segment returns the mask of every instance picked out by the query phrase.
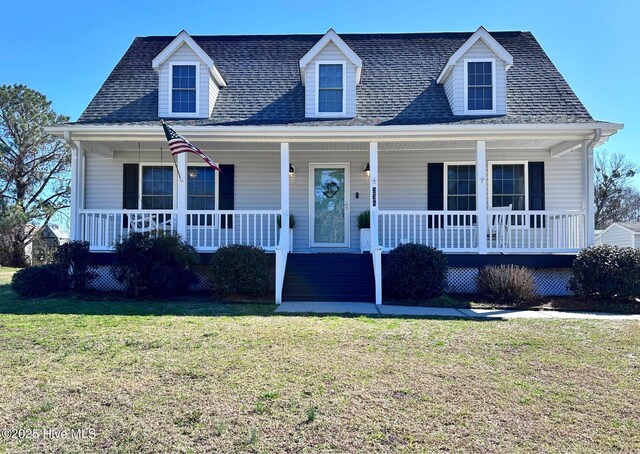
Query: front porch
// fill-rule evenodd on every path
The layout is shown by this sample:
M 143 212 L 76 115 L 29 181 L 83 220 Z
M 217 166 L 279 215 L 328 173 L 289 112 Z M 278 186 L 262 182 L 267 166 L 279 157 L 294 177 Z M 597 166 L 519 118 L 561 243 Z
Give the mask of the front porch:
M 289 138 L 286 142 L 267 137 L 233 139 L 212 135 L 199 135 L 193 130 L 191 139 L 224 168 L 221 174 L 203 166 L 196 156 L 179 155 L 175 166 L 164 142 L 155 132 L 130 139 L 94 134 L 73 142 L 72 183 L 72 239 L 89 241 L 92 253 L 108 253 L 119 239 L 135 232 L 167 232 L 179 235 L 203 255 L 232 244 L 255 246 L 276 255 L 276 301 L 281 301 L 288 253 L 361 252 L 357 216 L 365 210 L 370 210 L 371 253 L 375 278 L 376 303 L 381 301 L 381 255 L 404 243 L 417 243 L 434 247 L 463 261 L 462 257 L 542 255 L 574 255 L 593 241 L 592 182 L 592 153 L 588 133 L 542 132 L 491 137 L 427 135 L 377 141 L 331 136 Z M 289 214 L 295 215 L 295 228 L 289 229 Z

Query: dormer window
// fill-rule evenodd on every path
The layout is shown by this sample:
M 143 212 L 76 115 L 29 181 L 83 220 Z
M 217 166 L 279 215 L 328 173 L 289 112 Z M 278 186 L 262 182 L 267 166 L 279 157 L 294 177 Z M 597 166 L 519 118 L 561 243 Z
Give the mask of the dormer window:
M 513 64 L 513 56 L 481 26 L 477 31 L 462 44 L 450 57 L 436 80 L 445 90 L 453 115 L 507 115 L 507 72 Z
M 345 115 L 345 95 L 344 82 L 346 78 L 345 71 L 345 62 L 332 62 L 322 63 L 318 62 L 317 67 L 317 112 L 318 116 L 338 116 Z
M 465 60 L 465 105 L 466 113 L 471 114 L 495 113 L 495 81 L 494 60 L 485 59 L 487 60 Z
M 172 72 L 171 101 L 171 112 L 175 114 L 197 114 L 198 100 L 197 92 L 198 64 L 175 64 L 171 66 Z

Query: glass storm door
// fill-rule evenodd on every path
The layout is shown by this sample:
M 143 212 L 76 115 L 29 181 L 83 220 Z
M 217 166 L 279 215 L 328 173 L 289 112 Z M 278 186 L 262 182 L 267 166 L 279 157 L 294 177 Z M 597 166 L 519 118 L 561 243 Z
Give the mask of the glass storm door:
M 348 208 L 349 196 L 348 165 L 311 165 L 310 192 L 311 247 L 349 247 L 349 212 Z

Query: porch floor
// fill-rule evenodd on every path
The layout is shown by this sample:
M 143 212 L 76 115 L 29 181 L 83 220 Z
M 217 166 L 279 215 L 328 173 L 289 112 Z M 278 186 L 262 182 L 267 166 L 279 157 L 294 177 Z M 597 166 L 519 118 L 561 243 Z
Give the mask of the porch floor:
M 463 309 L 432 307 L 382 305 L 378 306 L 374 303 L 352 302 L 315 302 L 309 301 L 297 302 L 291 301 L 280 304 L 274 312 L 281 313 L 306 313 L 329 314 L 349 314 L 372 315 L 403 316 L 448 317 L 490 319 L 585 319 L 608 320 L 635 320 L 640 322 L 640 314 L 632 315 L 624 315 L 604 313 L 584 312 L 552 311 L 485 309 Z

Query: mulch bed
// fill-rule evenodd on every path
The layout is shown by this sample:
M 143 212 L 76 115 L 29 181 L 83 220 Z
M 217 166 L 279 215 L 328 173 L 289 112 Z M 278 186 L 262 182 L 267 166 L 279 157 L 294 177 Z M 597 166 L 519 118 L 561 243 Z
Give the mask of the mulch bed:
M 486 309 L 518 309 L 541 310 L 578 311 L 618 313 L 623 314 L 640 314 L 640 300 L 626 302 L 608 301 L 602 301 L 576 296 L 548 296 L 540 297 L 525 305 L 510 305 L 493 302 L 480 295 L 466 294 L 447 294 L 440 298 L 422 301 L 398 300 L 386 300 L 383 304 L 392 305 L 440 307 Z

